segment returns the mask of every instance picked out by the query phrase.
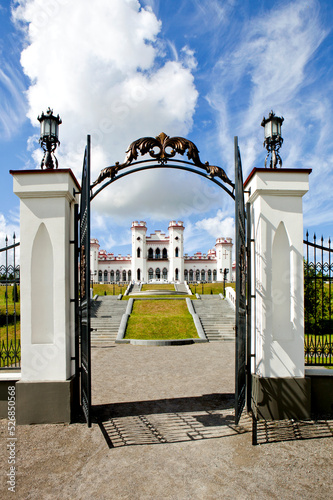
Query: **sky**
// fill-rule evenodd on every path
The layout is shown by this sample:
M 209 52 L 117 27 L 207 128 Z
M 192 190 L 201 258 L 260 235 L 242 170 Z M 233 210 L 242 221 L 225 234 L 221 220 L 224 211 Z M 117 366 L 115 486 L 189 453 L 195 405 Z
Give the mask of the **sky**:
M 333 5 L 331 0 L 302 0 L 273 2 L 266 0 L 70 0 L 0 0 L 0 247 L 7 233 L 10 239 L 14 231 L 19 240 L 19 201 L 12 191 L 12 177 L 8 170 L 39 169 L 42 153 L 38 143 L 39 129 L 38 115 L 49 107 L 61 117 L 60 144 L 56 153 L 60 168 L 71 168 L 80 183 L 83 156 L 87 133 L 92 137 L 92 182 L 102 169 L 124 159 L 129 144 L 142 136 L 154 137 L 163 132 L 170 136 L 182 136 L 197 144 L 202 161 L 221 166 L 234 181 L 234 136 L 238 136 L 245 179 L 254 167 L 263 167 L 266 154 L 263 144 L 262 118 L 272 110 L 284 119 L 282 127 L 283 145 L 280 151 L 284 168 L 311 168 L 310 189 L 304 198 L 304 231 L 326 239 L 333 236 L 333 114 L 332 106 L 333 84 Z M 114 253 L 131 253 L 131 223 L 135 220 L 146 220 L 149 234 L 156 230 L 167 231 L 169 220 L 183 220 L 185 227 L 185 253 L 208 252 L 218 237 L 234 237 L 234 204 L 228 195 L 207 180 L 188 172 L 156 169 L 131 175 L 110 185 L 92 203 L 91 237 L 97 237 L 102 248 Z

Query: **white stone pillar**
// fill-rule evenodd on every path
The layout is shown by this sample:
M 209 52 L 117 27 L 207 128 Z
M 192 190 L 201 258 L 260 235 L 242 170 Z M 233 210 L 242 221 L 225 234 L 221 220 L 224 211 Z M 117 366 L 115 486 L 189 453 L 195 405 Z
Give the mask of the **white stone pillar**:
M 74 373 L 74 364 L 70 357 L 75 356 L 74 349 L 75 315 L 74 304 L 70 302 L 74 297 L 74 245 L 70 243 L 74 238 L 74 206 L 77 202 L 75 194 L 80 188 L 71 171 L 66 169 L 41 171 L 12 171 L 14 182 L 14 192 L 20 199 L 20 237 L 21 337 L 21 384 L 25 384 L 24 392 L 29 394 L 29 386 L 35 396 L 30 395 L 29 412 L 31 406 L 35 407 L 38 401 L 38 394 L 44 391 L 38 386 L 47 382 L 63 383 L 70 380 Z M 37 417 L 21 418 L 21 423 L 28 423 L 29 419 L 35 422 Z M 43 401 L 39 401 L 41 413 L 43 414 Z M 48 416 L 44 415 L 40 421 L 47 421 Z M 59 386 L 55 391 L 62 397 L 59 391 Z M 36 396 L 35 402 L 31 405 L 32 400 Z M 58 415 L 56 419 L 63 418 Z
M 255 299 L 252 309 L 252 337 L 254 344 L 251 349 L 255 351 L 254 384 L 257 401 L 270 401 L 267 413 L 275 418 L 279 415 L 288 416 L 304 416 L 308 410 L 303 410 L 307 405 L 305 382 L 300 384 L 300 379 L 304 377 L 304 288 L 303 265 L 303 219 L 302 198 L 308 191 L 310 170 L 302 169 L 260 169 L 253 170 L 245 183 L 245 189 L 250 191 L 249 198 L 251 205 L 252 236 L 255 248 L 252 264 L 252 288 L 255 292 Z M 282 380 L 284 398 L 279 393 L 282 386 L 277 386 L 276 378 Z M 263 384 L 265 379 L 265 398 L 258 387 Z M 294 401 L 299 400 L 298 408 L 289 411 Z M 290 400 L 283 399 L 289 394 Z M 276 410 L 271 409 L 276 402 Z
M 245 189 L 250 191 L 249 200 L 252 210 L 252 235 L 255 241 L 255 254 L 253 274 L 255 290 L 255 310 L 253 314 L 256 344 L 256 374 L 267 377 L 304 377 L 304 293 L 303 270 L 303 221 L 302 198 L 309 189 L 309 174 L 312 170 L 286 169 L 254 169 L 245 183 Z

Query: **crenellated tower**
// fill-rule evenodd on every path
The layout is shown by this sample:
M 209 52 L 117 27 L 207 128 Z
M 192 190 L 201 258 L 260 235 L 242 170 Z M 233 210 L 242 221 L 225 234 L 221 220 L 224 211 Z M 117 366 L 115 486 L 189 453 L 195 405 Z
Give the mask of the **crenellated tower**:
M 147 272 L 147 256 L 146 239 L 146 235 L 147 229 L 146 222 L 142 221 L 134 221 L 131 228 L 132 232 L 132 278 L 135 282 L 146 280 Z
M 184 281 L 184 246 L 183 239 L 184 225 L 182 221 L 171 221 L 168 228 L 169 230 L 169 279 L 173 281 L 176 280 L 180 281 Z

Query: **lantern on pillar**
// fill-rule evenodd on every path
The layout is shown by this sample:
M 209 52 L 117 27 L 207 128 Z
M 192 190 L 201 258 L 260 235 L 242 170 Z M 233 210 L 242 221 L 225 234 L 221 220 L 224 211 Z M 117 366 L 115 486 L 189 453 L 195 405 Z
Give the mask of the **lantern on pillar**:
M 41 162 L 41 169 L 51 169 L 58 168 L 58 161 L 54 154 L 55 150 L 60 143 L 59 138 L 59 126 L 62 122 L 59 116 L 60 115 L 54 116 L 52 111 L 49 107 L 45 115 L 43 111 L 41 116 L 38 116 L 38 120 L 40 123 L 40 137 L 39 142 L 44 152 L 43 158 Z
M 270 168 L 277 168 L 277 163 L 282 168 L 282 160 L 279 154 L 279 150 L 282 145 L 283 141 L 281 134 L 281 128 L 284 118 L 276 116 L 272 110 L 267 119 L 264 117 L 261 124 L 264 128 L 264 142 L 263 144 L 266 148 L 268 152 L 265 161 L 265 168 L 266 168 L 268 156 L 271 155 L 270 164 Z

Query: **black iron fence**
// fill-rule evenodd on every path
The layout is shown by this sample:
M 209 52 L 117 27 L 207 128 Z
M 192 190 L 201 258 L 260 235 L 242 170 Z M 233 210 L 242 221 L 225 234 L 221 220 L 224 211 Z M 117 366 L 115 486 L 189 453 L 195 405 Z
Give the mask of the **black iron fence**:
M 5 247 L 0 249 L 0 369 L 14 369 L 20 368 L 21 356 L 20 327 L 20 267 L 18 264 L 17 247 L 21 244 L 16 241 L 15 232 L 13 238 L 13 243 L 9 245 L 7 236 L 5 240 Z
M 305 243 L 304 277 L 304 307 L 305 329 L 305 365 L 329 366 L 333 366 L 333 329 L 332 306 L 333 254 L 333 248 L 331 248 L 331 240 L 324 244 L 323 236 L 318 243 L 315 234 L 311 243 L 309 240 L 309 236 L 307 231 Z

